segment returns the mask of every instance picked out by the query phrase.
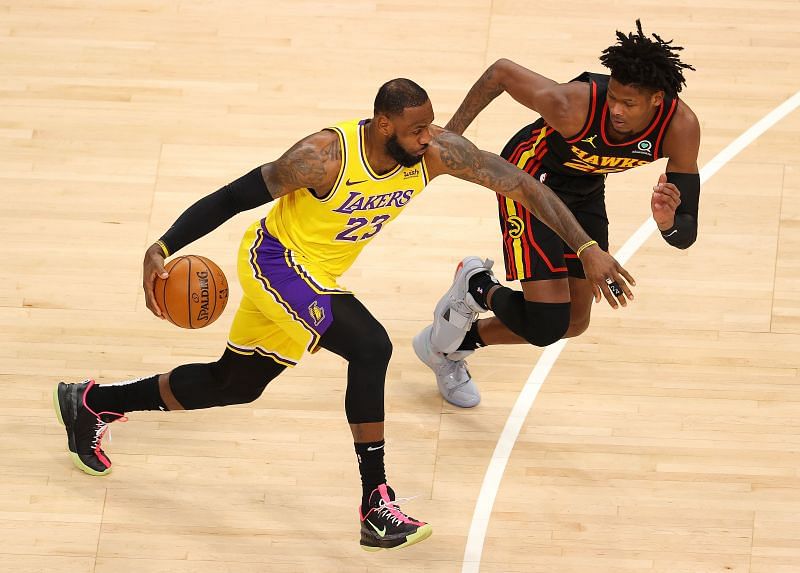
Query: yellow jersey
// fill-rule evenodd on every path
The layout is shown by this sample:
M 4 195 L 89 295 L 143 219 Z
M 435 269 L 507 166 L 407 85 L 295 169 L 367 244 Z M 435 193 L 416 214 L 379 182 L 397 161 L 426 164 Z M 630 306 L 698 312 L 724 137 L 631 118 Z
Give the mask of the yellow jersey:
M 341 166 L 333 188 L 325 197 L 319 198 L 310 189 L 302 188 L 280 198 L 269 212 L 265 222 L 267 231 L 286 247 L 334 278 L 341 276 L 353 263 L 362 249 L 388 224 L 392 221 L 427 184 L 429 180 L 424 160 L 412 167 L 398 166 L 389 173 L 378 175 L 369 165 L 365 150 L 365 131 L 368 120 L 352 120 L 326 128 L 338 134 L 341 151 Z

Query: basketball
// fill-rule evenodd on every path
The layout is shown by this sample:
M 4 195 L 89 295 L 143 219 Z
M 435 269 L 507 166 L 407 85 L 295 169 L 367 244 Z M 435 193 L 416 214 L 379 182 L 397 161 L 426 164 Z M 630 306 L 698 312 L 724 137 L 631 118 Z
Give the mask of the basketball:
M 214 322 L 224 310 L 228 299 L 228 283 L 223 271 L 212 261 L 205 257 L 194 255 L 183 255 L 166 263 L 165 268 L 169 275 L 166 280 L 156 277 L 154 288 L 155 299 L 165 318 L 181 328 L 196 329 L 205 327 Z

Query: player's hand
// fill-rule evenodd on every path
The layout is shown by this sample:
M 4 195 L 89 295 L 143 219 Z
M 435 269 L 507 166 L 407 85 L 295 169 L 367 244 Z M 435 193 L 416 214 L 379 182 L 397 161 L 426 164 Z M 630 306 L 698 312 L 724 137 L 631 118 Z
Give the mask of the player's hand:
M 149 247 L 145 253 L 143 263 L 143 287 L 145 295 L 147 308 L 156 316 L 166 320 L 155 300 L 154 288 L 156 277 L 165 279 L 169 276 L 164 267 L 165 256 L 162 250 L 158 243 L 155 243 Z
M 596 302 L 600 302 L 601 297 L 605 297 L 611 307 L 615 309 L 620 305 L 627 306 L 627 301 L 635 298 L 628 284 L 635 285 L 635 280 L 611 255 L 601 249 L 598 245 L 595 244 L 583 250 L 580 257 L 586 277 L 590 281 Z
M 666 174 L 661 174 L 657 183 L 653 188 L 653 193 L 651 197 L 651 209 L 653 218 L 660 230 L 666 230 L 673 226 L 676 209 L 681 203 L 679 190 L 674 184 L 667 182 L 667 178 Z

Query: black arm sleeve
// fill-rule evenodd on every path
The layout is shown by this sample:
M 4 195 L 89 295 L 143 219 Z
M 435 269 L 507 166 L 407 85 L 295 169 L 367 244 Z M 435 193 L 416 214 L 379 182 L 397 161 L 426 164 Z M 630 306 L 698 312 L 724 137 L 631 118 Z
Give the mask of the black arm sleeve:
M 661 235 L 668 244 L 680 249 L 686 249 L 694 243 L 697 237 L 700 184 L 699 174 L 674 173 L 667 172 L 667 181 L 674 184 L 679 189 L 681 202 L 676 211 L 674 223 L 670 229 L 661 231 Z
M 185 210 L 159 240 L 167 256 L 173 254 L 186 245 L 207 234 L 238 213 L 263 205 L 273 200 L 261 174 L 261 168 L 257 167 L 240 178 L 224 186 L 213 193 L 202 198 Z

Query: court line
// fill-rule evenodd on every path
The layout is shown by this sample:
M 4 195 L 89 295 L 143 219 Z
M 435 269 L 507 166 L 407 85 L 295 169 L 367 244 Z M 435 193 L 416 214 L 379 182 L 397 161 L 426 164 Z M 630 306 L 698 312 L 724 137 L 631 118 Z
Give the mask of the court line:
M 484 542 L 496 496 L 514 445 L 526 418 L 546 378 L 569 339 L 562 339 L 545 349 L 526 382 L 516 401 L 501 433 L 490 461 L 475 506 L 463 558 L 462 573 L 479 573 Z M 701 185 L 707 181 L 738 154 L 774 125 L 800 106 L 800 90 L 757 122 L 721 151 L 700 170 Z M 658 227 L 650 216 L 628 239 L 614 255 L 623 267 Z

